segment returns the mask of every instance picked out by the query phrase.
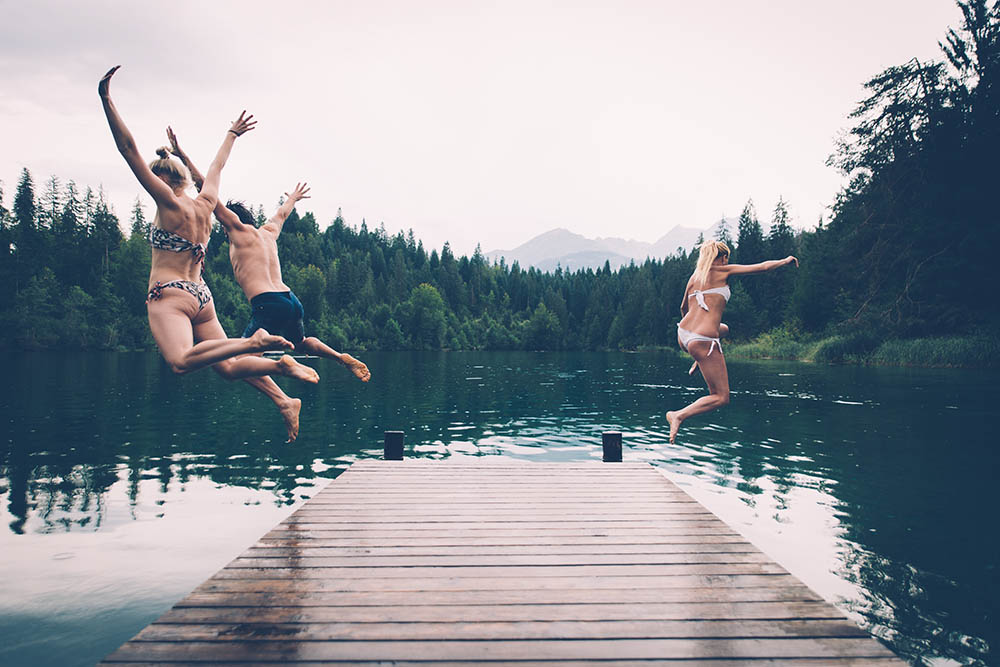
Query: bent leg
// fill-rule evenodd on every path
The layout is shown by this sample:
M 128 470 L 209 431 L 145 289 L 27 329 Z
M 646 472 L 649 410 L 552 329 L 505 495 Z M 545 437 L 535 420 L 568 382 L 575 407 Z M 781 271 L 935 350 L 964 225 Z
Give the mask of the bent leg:
M 705 341 L 693 341 L 688 344 L 688 349 L 701 370 L 709 389 L 709 395 L 701 397 L 681 410 L 668 412 L 666 416 L 670 426 L 670 442 L 674 442 L 680 425 L 684 420 L 692 416 L 714 410 L 729 403 L 730 393 L 729 389 L 728 372 L 724 356 L 719 348 L 709 355 L 712 348 L 712 343 Z
M 197 299 L 185 291 L 179 290 L 164 291 L 159 299 L 149 302 L 147 308 L 150 328 L 164 358 L 176 373 L 187 373 L 235 356 L 267 350 L 291 349 L 291 343 L 279 336 L 273 336 L 262 329 L 249 338 L 207 340 L 194 344 L 193 328 L 216 317 L 212 301 L 199 311 Z M 253 375 L 268 375 L 264 372 L 247 372 L 239 377 Z
M 268 376 L 260 377 L 243 377 L 243 381 L 267 396 L 277 407 L 285 423 L 289 442 L 295 441 L 299 431 L 299 416 L 301 409 L 301 400 L 297 398 L 291 398 Z M 199 341 L 225 339 L 227 335 L 216 317 L 208 321 L 202 322 L 194 327 L 195 339 Z M 212 369 L 225 379 L 230 380 L 238 379 L 234 373 L 233 366 L 234 359 L 227 359 L 213 365 Z
M 318 356 L 334 359 L 344 365 L 357 377 L 363 382 L 367 382 L 370 378 L 371 374 L 367 366 L 361 361 L 346 353 L 340 353 L 331 348 L 317 338 L 313 337 L 306 337 L 299 344 L 299 349 L 309 352 Z

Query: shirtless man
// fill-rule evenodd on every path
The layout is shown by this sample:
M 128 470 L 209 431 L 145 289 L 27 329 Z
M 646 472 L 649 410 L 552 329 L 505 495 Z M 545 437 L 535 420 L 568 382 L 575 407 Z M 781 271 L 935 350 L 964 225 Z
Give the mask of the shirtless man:
M 337 352 L 317 338 L 304 336 L 302 305 L 291 290 L 282 280 L 277 241 L 285 221 L 298 201 L 308 197 L 309 188 L 302 182 L 290 193 L 285 193 L 286 200 L 268 222 L 259 228 L 255 226 L 252 214 L 241 204 L 231 202 L 226 206 L 219 202 L 214 211 L 216 217 L 223 226 L 229 238 L 231 261 L 235 277 L 251 304 L 253 316 L 242 336 L 248 337 L 261 328 L 275 334 L 284 336 L 295 345 L 295 350 L 333 359 L 342 364 L 364 383 L 372 376 L 366 365 L 348 354 Z M 197 187 L 201 181 L 201 175 L 181 149 L 172 130 L 167 129 L 172 151 L 188 168 Z

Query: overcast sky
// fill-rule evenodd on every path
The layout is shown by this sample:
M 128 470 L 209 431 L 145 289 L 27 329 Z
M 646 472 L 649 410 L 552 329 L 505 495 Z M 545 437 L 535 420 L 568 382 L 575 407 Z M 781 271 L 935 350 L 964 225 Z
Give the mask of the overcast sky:
M 430 248 L 448 241 L 458 253 L 515 247 L 537 234 L 559 226 L 590 237 L 617 236 L 652 242 L 676 224 L 701 228 L 738 213 L 751 196 L 762 218 L 768 218 L 780 195 L 789 203 L 796 226 L 809 227 L 827 210 L 844 179 L 825 163 L 871 75 L 914 57 L 939 59 L 937 43 L 961 16 L 951 0 L 773 0 L 562 2 L 391 1 L 323 2 L 65 2 L 0 0 L 0 176 L 9 208 L 22 166 L 31 169 L 38 193 L 50 175 L 104 189 L 124 225 L 136 195 L 152 206 L 115 148 L 96 93 L 97 82 L 111 65 L 122 65 L 112 84 L 112 96 L 144 155 L 152 159 L 170 123 L 195 161 L 205 170 L 232 119 L 245 107 L 259 119 L 259 128 L 239 140 L 222 177 L 222 195 L 274 208 L 281 193 L 307 179 L 314 193 L 299 209 L 313 211 L 324 228 L 341 208 L 348 224 L 385 225 L 390 233 L 409 228 Z

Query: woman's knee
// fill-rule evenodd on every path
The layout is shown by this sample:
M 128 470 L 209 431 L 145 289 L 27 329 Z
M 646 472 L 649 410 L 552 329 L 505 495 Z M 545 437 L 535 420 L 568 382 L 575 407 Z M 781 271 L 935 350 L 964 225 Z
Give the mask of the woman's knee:
M 168 365 L 173 373 L 181 375 L 191 372 L 192 368 L 182 359 L 170 360 L 172 359 L 166 359 Z

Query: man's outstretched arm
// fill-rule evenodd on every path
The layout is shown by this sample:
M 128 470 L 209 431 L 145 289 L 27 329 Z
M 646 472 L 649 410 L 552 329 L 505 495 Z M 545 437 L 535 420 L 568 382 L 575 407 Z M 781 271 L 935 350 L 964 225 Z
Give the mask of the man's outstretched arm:
M 174 155 L 186 166 L 190 173 L 193 182 L 197 190 L 200 192 L 204 183 L 204 178 L 200 171 L 195 166 L 188 156 L 180 147 L 175 134 L 169 125 L 166 130 L 170 146 L 170 152 Z
M 273 231 L 276 236 L 281 232 L 284 222 L 291 213 L 298 201 L 309 197 L 308 193 L 310 189 L 306 183 L 298 183 L 292 193 L 285 193 L 286 199 L 276 212 L 261 229 L 267 228 Z

